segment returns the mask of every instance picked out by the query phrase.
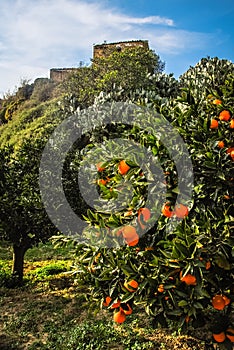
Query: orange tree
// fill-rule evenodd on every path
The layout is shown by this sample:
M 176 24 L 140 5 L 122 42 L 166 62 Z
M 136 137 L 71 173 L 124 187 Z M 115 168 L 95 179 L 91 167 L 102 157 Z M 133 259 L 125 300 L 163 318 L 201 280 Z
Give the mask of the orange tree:
M 35 246 L 41 242 L 45 243 L 52 234 L 56 232 L 47 215 L 40 199 L 40 193 L 38 183 L 38 170 L 40 158 L 38 156 L 44 145 L 42 140 L 31 142 L 27 141 L 22 142 L 21 147 L 18 151 L 14 151 L 12 146 L 5 146 L 0 149 L 0 196 L 1 202 L 0 225 L 0 241 L 5 241 L 12 246 L 13 255 L 12 274 L 13 272 L 12 286 L 22 283 L 23 278 L 23 274 L 24 256 L 27 250 Z
M 234 76 L 230 71 L 217 87 L 207 85 L 203 86 L 202 79 L 198 78 L 198 86 L 192 84 L 193 78 L 190 70 L 188 76 L 184 75 L 182 92 L 178 98 L 173 100 L 162 99 L 149 93 L 137 97 L 135 104 L 149 106 L 166 117 L 183 138 L 187 145 L 193 166 L 194 182 L 192 201 L 187 201 L 175 204 L 180 192 L 178 185 L 178 174 L 175 163 L 160 140 L 159 135 L 142 130 L 136 125 L 128 129 L 123 127 L 118 130 L 118 135 L 138 143 L 151 150 L 153 156 L 159 160 L 164 176 L 156 185 L 162 200 L 158 199 L 153 205 L 147 206 L 148 189 L 153 182 L 139 165 L 138 160 L 131 157 L 130 148 L 124 143 L 122 147 L 127 151 L 120 157 L 113 158 L 108 155 L 112 153 L 106 147 L 106 156 L 93 166 L 92 182 L 96 182 L 102 203 L 96 210 L 88 209 L 85 219 L 89 225 L 85 233 L 91 240 L 91 244 L 77 244 L 76 251 L 79 276 L 90 286 L 91 295 L 102 307 L 106 307 L 114 312 L 114 321 L 122 323 L 130 313 L 134 312 L 134 305 L 142 305 L 148 314 L 152 316 L 154 325 L 169 326 L 184 329 L 207 325 L 213 335 L 206 341 L 219 343 L 220 349 L 232 349 L 234 326 L 232 316 L 234 296 L 233 281 L 233 218 L 234 214 L 233 201 L 234 182 L 233 161 Z M 204 68 L 198 65 L 199 77 L 218 74 L 219 61 L 208 61 Z M 100 239 L 111 240 L 116 243 L 115 247 L 107 248 L 99 245 Z M 114 200 L 120 201 L 123 205 L 116 214 L 112 206 Z M 90 163 L 89 152 L 83 158 Z M 222 62 L 224 71 L 229 62 Z M 131 197 L 127 196 L 128 190 L 132 193 Z M 193 72 L 196 78 L 197 72 L 195 68 Z M 99 142 L 105 139 L 100 136 Z M 90 145 L 91 152 L 92 148 L 95 143 Z M 111 135 L 111 128 L 107 133 Z

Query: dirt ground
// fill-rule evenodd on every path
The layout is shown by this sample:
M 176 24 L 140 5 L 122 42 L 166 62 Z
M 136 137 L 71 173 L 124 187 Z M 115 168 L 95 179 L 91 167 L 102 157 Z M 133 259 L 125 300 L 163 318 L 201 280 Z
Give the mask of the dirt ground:
M 87 312 L 87 306 L 81 289 L 77 298 L 77 292 L 73 286 L 65 286 L 66 280 L 56 280 L 50 281 L 47 286 L 42 286 L 38 285 L 35 287 L 19 289 L 0 289 L 0 350 L 24 350 L 33 349 L 32 344 L 39 341 L 46 344 L 48 333 L 52 331 L 50 328 L 46 333 L 44 330 L 48 324 L 54 323 L 58 325 L 58 329 L 65 320 L 80 324 L 87 319 L 99 319 L 106 318 L 111 320 L 113 318 L 105 309 L 94 316 L 91 311 Z M 184 335 L 176 335 L 167 329 L 147 330 L 147 317 L 143 314 L 137 314 L 138 324 L 134 323 L 133 331 L 139 335 L 144 337 L 145 341 L 152 341 L 155 345 L 155 350 L 203 350 L 214 349 L 214 347 L 208 347 L 203 340 L 204 336 L 201 332 L 192 336 Z M 124 350 L 124 345 L 120 346 L 113 344 L 112 349 Z M 118 331 L 121 326 L 114 325 Z M 63 350 L 70 350 L 68 348 Z

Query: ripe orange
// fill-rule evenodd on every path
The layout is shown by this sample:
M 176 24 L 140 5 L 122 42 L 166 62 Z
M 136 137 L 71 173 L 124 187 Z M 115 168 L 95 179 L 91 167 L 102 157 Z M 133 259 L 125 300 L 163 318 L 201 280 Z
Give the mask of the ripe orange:
M 194 285 L 194 287 L 197 283 L 196 278 L 195 276 L 191 274 L 187 274 L 184 276 L 183 277 L 182 273 L 180 273 L 180 279 L 181 281 L 186 283 L 188 285 Z
M 150 219 L 151 215 L 151 213 L 149 209 L 145 207 L 144 208 L 140 208 L 138 211 L 138 219 L 141 215 L 143 216 L 143 220 L 146 221 L 148 221 Z
M 167 202 L 165 205 L 164 203 L 162 210 L 162 214 L 167 217 L 172 217 L 174 215 L 174 211 L 172 211 L 170 206 Z
M 182 219 L 187 216 L 188 216 L 189 211 L 187 206 L 186 206 L 182 204 L 179 204 L 175 206 L 175 210 L 174 211 L 175 215 L 179 218 L 183 218 Z
M 234 160 L 234 147 L 229 147 L 226 152 L 226 153 L 230 155 L 233 160 Z
M 99 186 L 101 184 L 105 186 L 108 181 L 105 179 L 99 179 L 98 182 Z
M 210 124 L 210 128 L 213 129 L 217 129 L 219 124 L 217 120 L 215 119 L 211 119 Z
M 234 147 L 229 147 L 226 152 L 228 154 L 230 154 L 233 150 L 234 152 Z
M 230 128 L 233 129 L 234 127 L 234 119 L 232 119 L 230 123 Z
M 226 335 L 228 339 L 232 342 L 234 342 L 234 329 L 232 328 L 228 328 L 226 332 Z
M 105 298 L 105 302 L 103 302 L 103 306 L 108 307 L 112 299 L 110 296 L 108 296 Z
M 138 211 L 138 217 L 137 219 L 140 226 L 143 231 L 146 227 L 142 222 L 143 219 L 143 222 L 145 222 L 149 220 L 151 216 L 151 213 L 149 209 L 147 208 L 140 208 Z
M 231 117 L 230 112 L 228 110 L 224 110 L 222 111 L 221 111 L 219 115 L 219 119 L 222 121 L 228 121 Z
M 139 241 L 139 237 L 135 228 L 135 227 L 128 225 L 129 226 L 125 226 L 121 231 L 126 242 L 129 246 L 133 246 L 137 245 Z
M 213 100 L 213 104 L 218 105 L 222 104 L 222 101 L 218 99 L 214 99 L 216 100 Z
M 220 148 L 224 148 L 225 144 L 224 141 L 219 141 L 218 144 L 219 149 Z
M 126 226 L 124 226 L 122 230 L 123 237 L 126 239 L 133 237 L 135 237 L 137 235 L 136 228 L 132 226 L 128 225 Z
M 137 234 L 136 236 L 129 238 L 125 239 L 125 240 L 127 244 L 127 245 L 133 247 L 131 246 L 136 246 L 138 244 L 139 240 L 139 236 Z
M 223 310 L 225 307 L 225 300 L 224 300 L 222 295 L 215 295 L 212 300 L 212 304 L 215 309 L 219 310 Z
M 119 311 L 114 313 L 113 320 L 114 318 L 114 322 L 121 324 L 122 323 L 126 320 L 126 316 L 124 312 L 121 310 Z
M 213 338 L 214 338 L 216 342 L 221 343 L 225 341 L 226 337 L 225 333 L 223 332 L 217 334 L 213 334 Z
M 129 292 L 135 292 L 137 289 L 139 285 L 137 281 L 133 280 L 129 280 L 131 281 L 125 281 L 124 286 Z
M 234 161 L 234 150 L 232 150 L 230 154 L 231 157 Z
M 211 262 L 209 261 L 208 260 L 205 264 L 205 269 L 208 270 L 211 268 Z
M 105 167 L 102 167 L 103 162 L 98 162 L 100 163 L 96 164 L 96 169 L 97 167 L 98 172 L 101 172 L 105 170 Z
M 126 162 L 125 160 L 121 160 L 118 166 L 118 170 L 121 175 L 125 175 L 130 169 L 130 167 Z
M 164 285 L 162 284 L 160 284 L 158 288 L 158 292 L 161 293 L 165 292 L 164 291 Z

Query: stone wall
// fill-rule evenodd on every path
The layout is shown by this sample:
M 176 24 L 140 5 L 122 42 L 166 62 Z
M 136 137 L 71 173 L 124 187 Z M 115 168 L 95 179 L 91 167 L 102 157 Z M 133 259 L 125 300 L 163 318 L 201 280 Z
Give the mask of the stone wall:
M 61 82 L 65 79 L 71 74 L 75 72 L 75 71 L 80 68 L 54 68 L 50 69 L 50 79 L 54 81 L 55 82 Z
M 103 57 L 104 56 L 108 55 L 114 51 L 115 50 L 116 50 L 120 51 L 125 49 L 126 48 L 139 47 L 143 47 L 147 50 L 149 49 L 149 45 L 147 40 L 134 40 L 130 41 L 126 41 L 111 43 L 106 43 L 95 45 L 93 47 L 93 58 Z M 55 82 L 59 83 L 63 81 L 72 73 L 81 68 L 53 68 L 51 69 L 50 70 L 50 79 Z
M 124 50 L 126 48 L 139 47 L 143 47 L 147 50 L 149 49 L 149 45 L 147 40 L 134 40 L 132 41 L 126 41 L 111 43 L 106 43 L 102 44 L 94 45 L 93 50 L 93 58 L 103 57 L 104 56 L 109 54 L 115 50 L 120 51 Z

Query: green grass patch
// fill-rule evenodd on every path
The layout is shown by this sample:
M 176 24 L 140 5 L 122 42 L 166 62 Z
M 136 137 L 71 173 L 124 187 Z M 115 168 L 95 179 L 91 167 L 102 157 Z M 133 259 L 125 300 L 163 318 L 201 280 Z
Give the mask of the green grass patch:
M 43 265 L 45 266 L 38 267 L 33 270 L 31 270 L 27 273 L 27 277 L 33 276 L 31 277 L 42 279 L 46 279 L 49 277 L 60 274 L 66 272 L 70 270 L 71 263 L 68 261 L 56 261 L 48 262 L 47 260 L 47 264 Z
M 46 350 L 50 349 L 63 350 L 87 350 L 120 349 L 131 350 L 154 349 L 154 343 L 144 338 L 144 336 L 140 336 L 125 328 L 125 334 L 114 326 L 112 321 L 105 320 L 90 321 L 86 321 L 79 325 L 75 326 L 71 323 L 66 325 L 65 331 L 59 332 L 53 327 L 49 329 L 49 335 L 45 344 L 42 342 L 34 342 L 29 348 L 29 350 Z M 48 327 L 45 327 L 45 331 L 48 331 Z

